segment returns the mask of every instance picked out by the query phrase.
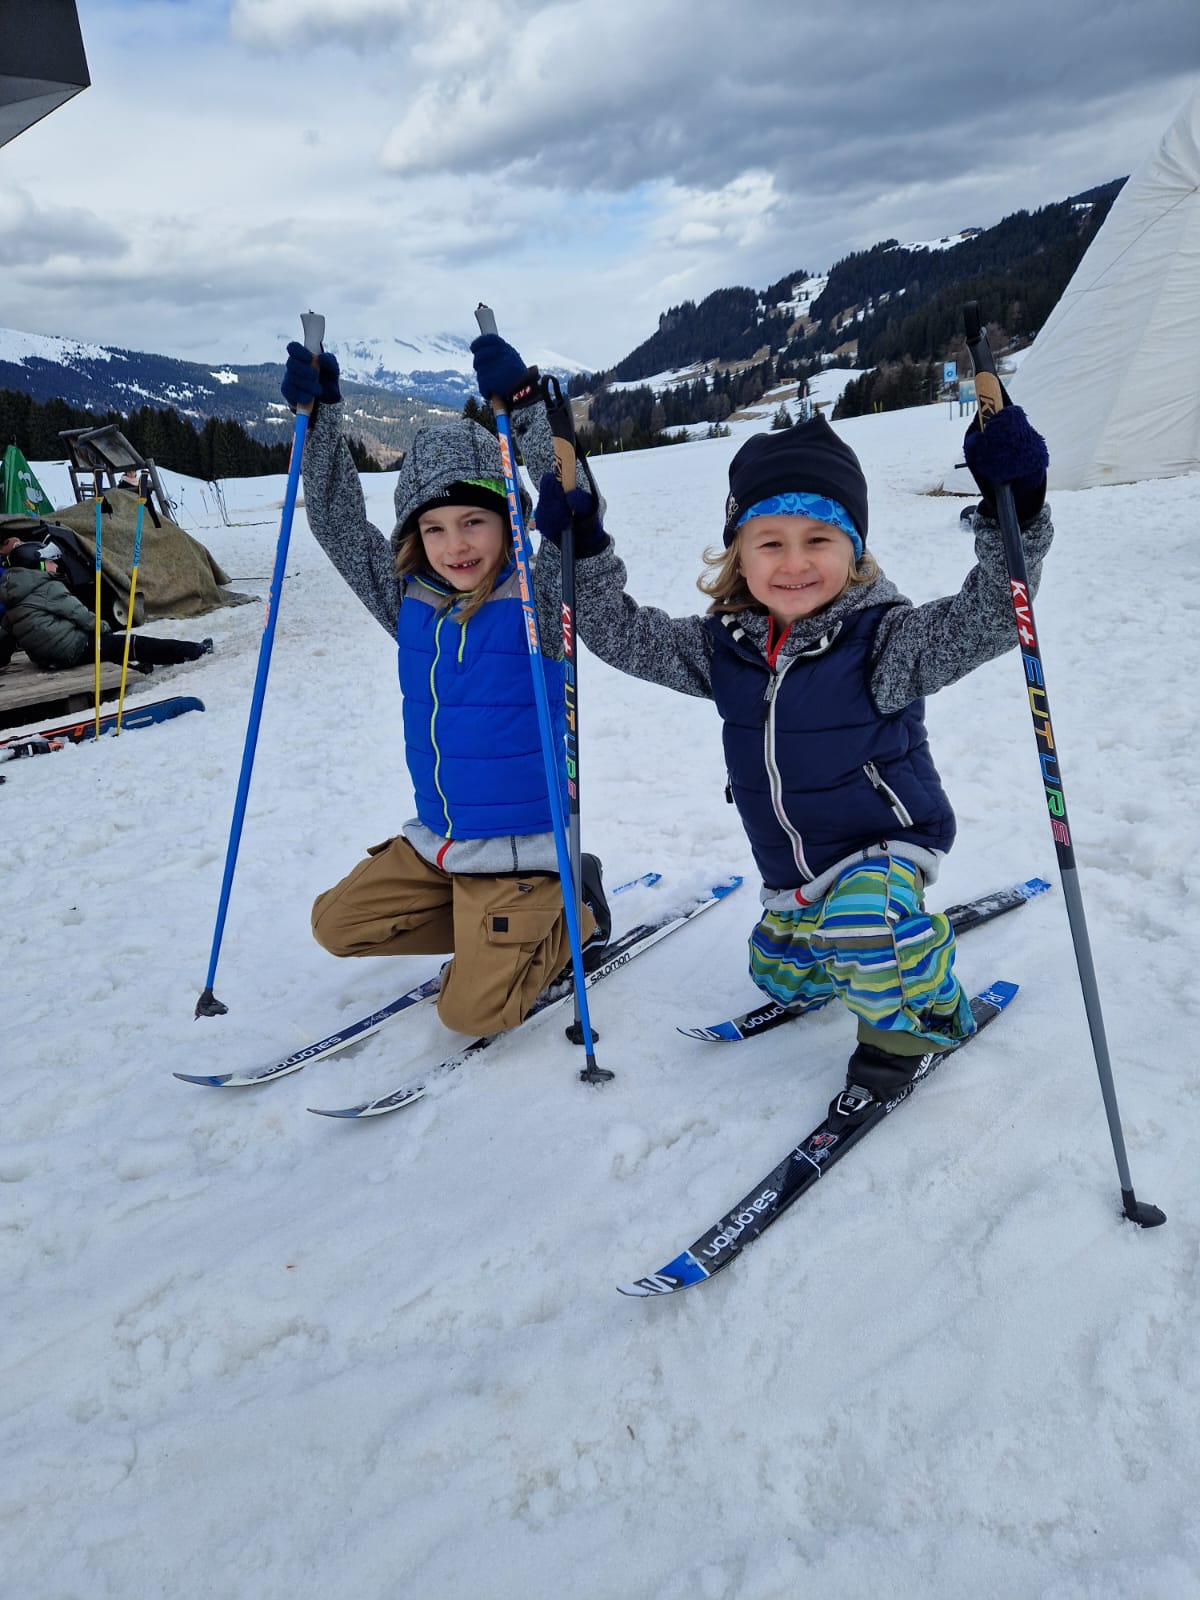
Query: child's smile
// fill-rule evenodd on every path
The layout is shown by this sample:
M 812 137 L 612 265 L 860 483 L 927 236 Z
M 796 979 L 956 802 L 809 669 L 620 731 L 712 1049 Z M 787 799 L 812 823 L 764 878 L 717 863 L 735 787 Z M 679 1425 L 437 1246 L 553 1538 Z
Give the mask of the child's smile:
M 817 611 L 837 598 L 844 591 L 854 564 L 854 548 L 848 536 L 833 525 L 798 515 L 773 515 L 749 519 L 738 531 L 740 567 L 751 596 L 770 611 L 776 622 L 783 626 Z
M 503 518 L 498 513 L 476 507 L 452 505 L 421 513 L 418 524 L 426 559 L 431 569 L 458 590 L 464 592 L 475 589 L 495 575 L 504 557 L 508 528 Z

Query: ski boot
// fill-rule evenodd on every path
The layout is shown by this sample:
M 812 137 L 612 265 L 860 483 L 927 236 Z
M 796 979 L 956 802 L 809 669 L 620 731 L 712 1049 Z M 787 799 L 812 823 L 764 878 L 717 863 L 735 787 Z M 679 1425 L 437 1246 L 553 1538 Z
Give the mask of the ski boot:
M 583 966 L 589 972 L 602 963 L 611 934 L 612 922 L 611 912 L 603 888 L 601 861 L 595 854 L 581 852 L 580 862 L 581 896 L 584 903 L 592 912 L 596 923 L 595 931 L 583 946 Z
M 829 1118 L 844 1127 L 862 1120 L 875 1104 L 888 1105 L 904 1095 L 915 1081 L 926 1073 L 942 1051 L 929 1051 L 919 1055 L 899 1055 L 861 1041 L 848 1061 L 845 1089 L 831 1102 Z

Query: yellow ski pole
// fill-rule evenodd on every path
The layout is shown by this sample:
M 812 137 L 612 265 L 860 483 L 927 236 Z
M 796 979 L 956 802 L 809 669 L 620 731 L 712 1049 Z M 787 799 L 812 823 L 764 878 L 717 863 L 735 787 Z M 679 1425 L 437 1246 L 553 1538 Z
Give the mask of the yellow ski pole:
M 144 510 L 146 503 L 145 495 L 139 495 L 128 599 L 128 607 L 119 691 L 117 717 L 113 736 L 120 735 L 130 653 L 132 629 L 134 625 L 136 590 L 140 558 L 140 548 Z
M 101 676 L 101 656 L 100 652 L 102 596 L 101 581 L 102 511 L 103 501 L 97 481 L 96 488 L 95 544 L 94 662 L 94 689 L 95 711 L 94 738 L 98 739 L 100 735 Z

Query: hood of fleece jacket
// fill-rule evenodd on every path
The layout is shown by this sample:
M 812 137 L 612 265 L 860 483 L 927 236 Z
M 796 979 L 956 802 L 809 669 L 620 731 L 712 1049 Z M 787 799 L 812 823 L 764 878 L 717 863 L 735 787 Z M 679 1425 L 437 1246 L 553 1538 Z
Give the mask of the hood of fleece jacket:
M 393 550 L 398 548 L 410 520 L 423 506 L 444 495 L 452 484 L 486 479 L 504 480 L 498 440 L 482 426 L 467 418 L 453 423 L 423 428 L 417 432 L 401 466 L 394 492 L 395 524 L 391 538 Z M 527 517 L 531 508 L 531 502 L 522 488 L 521 499 Z

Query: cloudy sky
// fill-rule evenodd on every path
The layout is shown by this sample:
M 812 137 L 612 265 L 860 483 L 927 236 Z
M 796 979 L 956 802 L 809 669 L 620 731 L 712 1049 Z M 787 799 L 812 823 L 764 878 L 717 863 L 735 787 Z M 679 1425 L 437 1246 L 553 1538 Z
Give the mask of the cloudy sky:
M 1136 168 L 1200 79 L 1200 13 L 1195 0 L 1018 0 L 979 9 L 948 0 L 286 0 L 77 0 L 93 86 L 0 151 L 0 325 L 207 360 L 274 360 L 307 305 L 325 312 L 331 339 L 474 331 L 472 307 L 486 299 L 511 337 L 599 367 L 613 363 L 651 333 L 665 307 L 737 282 L 762 287 L 800 266 L 815 270 L 886 237 L 926 239 L 1053 201 Z

